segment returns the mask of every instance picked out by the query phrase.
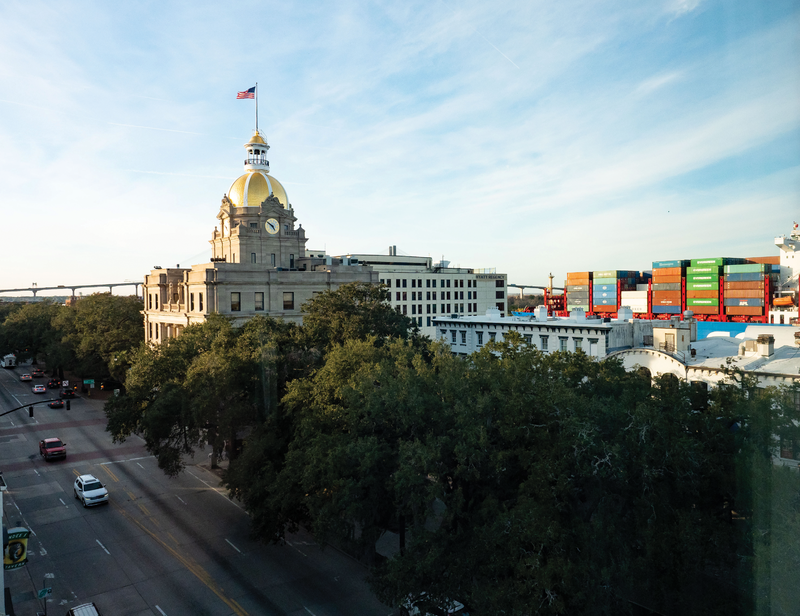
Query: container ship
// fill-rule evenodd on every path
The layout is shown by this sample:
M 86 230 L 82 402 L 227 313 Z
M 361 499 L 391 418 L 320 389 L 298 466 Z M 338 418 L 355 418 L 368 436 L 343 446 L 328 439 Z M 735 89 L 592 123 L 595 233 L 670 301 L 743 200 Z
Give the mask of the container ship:
M 776 256 L 744 258 L 716 257 L 653 261 L 650 271 L 619 270 L 568 272 L 563 293 L 555 294 L 551 288 L 545 290 L 545 303 L 551 316 L 569 316 L 572 311 L 581 310 L 588 316 L 616 319 L 619 308 L 629 307 L 635 318 L 652 320 L 665 319 L 691 311 L 695 319 L 702 321 L 787 324 L 800 325 L 798 310 L 798 275 L 800 271 L 800 230 L 794 222 L 791 235 L 775 237 L 775 245 L 781 252 Z

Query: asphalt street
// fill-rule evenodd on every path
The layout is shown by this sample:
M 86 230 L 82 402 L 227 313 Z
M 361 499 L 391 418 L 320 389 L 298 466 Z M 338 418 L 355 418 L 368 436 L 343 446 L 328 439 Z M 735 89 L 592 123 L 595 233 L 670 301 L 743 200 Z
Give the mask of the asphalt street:
M 305 534 L 292 535 L 284 546 L 266 545 L 250 540 L 248 518 L 238 503 L 229 499 L 219 485 L 219 477 L 208 469 L 207 452 L 199 452 L 179 478 L 168 478 L 162 473 L 137 436 L 115 445 L 106 431 L 102 401 L 84 396 L 71 401 L 71 411 L 37 405 L 32 420 L 25 409 L 0 418 L 0 467 L 9 489 L 4 493 L 3 522 L 7 527 L 24 526 L 31 530 L 27 566 L 5 572 L 5 585 L 10 588 L 17 616 L 35 616 L 38 612 L 61 616 L 73 605 L 93 601 L 105 616 L 285 615 L 290 616 L 387 616 L 394 611 L 377 600 L 366 585 L 366 570 L 351 558 L 332 548 L 321 549 Z M 0 370 L 0 412 L 34 401 L 55 397 L 54 393 L 32 394 L 31 385 L 47 381 L 19 382 L 20 374 L 31 371 L 27 365 L 11 370 Z M 93 474 L 109 489 L 109 504 L 86 509 L 75 499 L 72 484 L 79 474 Z M 67 460 L 44 461 L 38 454 L 38 440 L 49 437 L 60 437 L 67 445 Z M 43 587 L 53 588 L 45 603 L 36 596 Z

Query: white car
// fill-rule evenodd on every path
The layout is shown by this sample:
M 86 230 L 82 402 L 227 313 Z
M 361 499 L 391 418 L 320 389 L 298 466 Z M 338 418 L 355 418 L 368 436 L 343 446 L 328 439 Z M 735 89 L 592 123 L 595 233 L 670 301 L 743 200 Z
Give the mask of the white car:
M 109 498 L 108 491 L 98 479 L 92 475 L 81 475 L 74 481 L 74 492 L 75 498 L 81 501 L 84 507 L 107 503 Z

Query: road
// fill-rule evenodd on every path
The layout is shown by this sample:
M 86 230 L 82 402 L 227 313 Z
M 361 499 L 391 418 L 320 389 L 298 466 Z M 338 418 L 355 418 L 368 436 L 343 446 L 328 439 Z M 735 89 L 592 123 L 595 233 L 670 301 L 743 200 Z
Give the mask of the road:
M 321 549 L 304 533 L 289 537 L 286 546 L 271 546 L 250 540 L 248 518 L 237 502 L 230 500 L 219 486 L 219 478 L 207 468 L 207 455 L 201 451 L 179 478 L 168 478 L 159 470 L 138 436 L 116 445 L 105 431 L 105 417 L 100 400 L 83 397 L 72 401 L 70 410 L 36 406 L 33 420 L 24 410 L 0 418 L 0 466 L 8 486 L 4 500 L 3 523 L 31 528 L 28 565 L 5 573 L 5 584 L 10 588 L 17 616 L 34 616 L 46 607 L 35 595 L 45 584 L 53 589 L 47 600 L 48 614 L 62 616 L 72 606 L 92 600 L 106 616 L 286 615 L 291 616 L 386 616 L 394 612 L 375 598 L 365 582 L 366 571 L 360 564 L 332 548 Z M 52 395 L 32 395 L 30 384 L 18 381 L 27 366 L 0 371 L 0 412 Z M 94 474 L 109 488 L 110 504 L 86 509 L 74 498 L 72 484 L 78 474 Z M 46 462 L 38 456 L 38 440 L 55 435 L 67 443 L 67 460 Z

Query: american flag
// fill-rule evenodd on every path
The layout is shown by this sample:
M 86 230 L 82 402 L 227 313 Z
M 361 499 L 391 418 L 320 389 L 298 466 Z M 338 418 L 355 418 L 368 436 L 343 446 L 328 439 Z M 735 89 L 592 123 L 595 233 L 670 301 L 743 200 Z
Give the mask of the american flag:
M 237 93 L 237 99 L 255 99 L 255 86 L 247 90 L 243 91 Z

